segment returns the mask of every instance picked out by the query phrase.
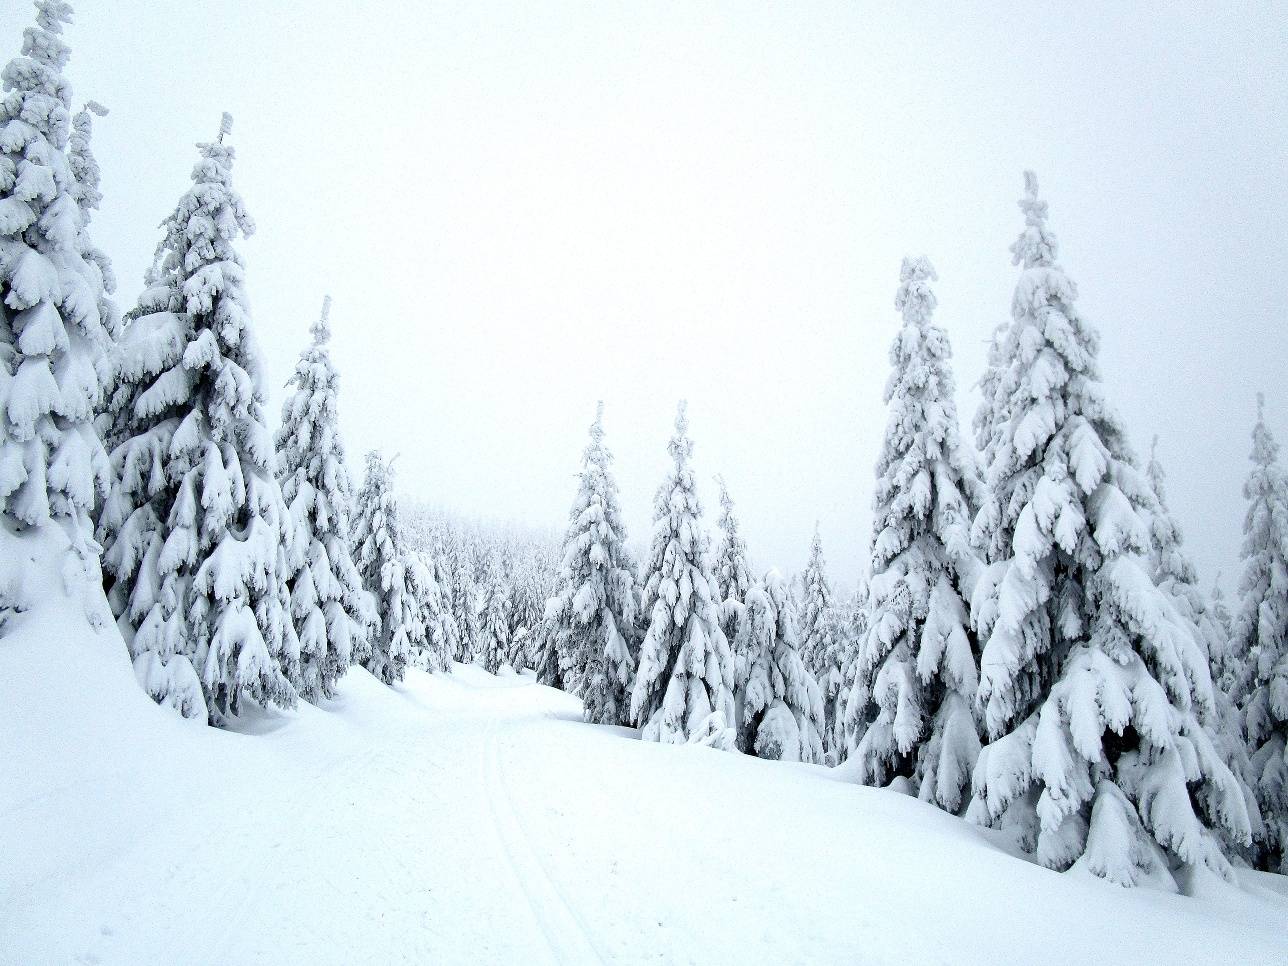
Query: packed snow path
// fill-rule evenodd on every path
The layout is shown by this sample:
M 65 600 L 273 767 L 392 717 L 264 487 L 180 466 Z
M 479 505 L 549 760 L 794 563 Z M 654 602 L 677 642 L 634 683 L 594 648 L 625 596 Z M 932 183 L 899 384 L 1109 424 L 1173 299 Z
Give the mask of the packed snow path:
M 1250 875 L 1246 891 L 1220 888 L 1201 900 L 1113 887 L 1075 875 L 1057 875 L 1012 858 L 981 831 L 894 792 L 860 788 L 819 767 L 776 764 L 709 750 L 640 743 L 626 730 L 583 725 L 576 700 L 511 674 L 495 678 L 470 667 L 434 677 L 416 671 L 393 690 L 355 669 L 327 708 L 255 717 L 240 735 L 191 725 L 152 705 L 134 686 L 129 666 L 95 640 L 61 643 L 51 625 L 41 646 L 64 648 L 63 675 L 38 670 L 11 638 L 0 642 L 0 957 L 4 964 L 629 963 L 1120 963 L 1288 962 L 1288 903 L 1272 891 L 1283 879 Z

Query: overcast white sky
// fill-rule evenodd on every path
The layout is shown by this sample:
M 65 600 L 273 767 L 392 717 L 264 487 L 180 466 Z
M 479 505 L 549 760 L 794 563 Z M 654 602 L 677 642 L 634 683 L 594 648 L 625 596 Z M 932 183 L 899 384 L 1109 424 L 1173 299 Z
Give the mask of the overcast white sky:
M 97 98 L 113 111 L 95 127 L 106 195 L 95 236 L 116 262 L 123 308 L 133 303 L 158 236 L 156 226 L 186 186 L 197 142 L 214 136 L 221 110 L 235 114 L 236 180 L 260 230 L 244 247 L 256 325 L 275 393 L 272 415 L 324 293 L 331 293 L 343 426 L 354 472 L 368 447 L 400 453 L 400 490 L 458 511 L 562 529 L 595 400 L 602 399 L 632 538 L 644 538 L 677 398 L 688 397 L 698 470 L 710 512 L 717 471 L 729 480 L 756 566 L 801 567 L 816 518 L 836 577 L 849 585 L 865 560 L 899 258 L 926 252 L 941 273 L 939 318 L 953 338 L 963 427 L 968 430 L 988 332 L 1009 314 L 1022 168 L 1037 170 L 1084 314 L 1101 329 L 1103 375 L 1141 453 L 1159 432 L 1174 505 L 1206 582 L 1222 567 L 1228 594 L 1235 586 L 1254 391 L 1265 390 L 1272 429 L 1288 444 L 1288 353 L 1282 333 L 1288 304 L 1288 62 L 1284 4 L 1025 3 L 926 7 L 848 3 L 403 3 L 78 0 L 70 73 L 78 99 Z M 25 0 L 0 0 L 3 56 L 15 53 L 32 8 Z

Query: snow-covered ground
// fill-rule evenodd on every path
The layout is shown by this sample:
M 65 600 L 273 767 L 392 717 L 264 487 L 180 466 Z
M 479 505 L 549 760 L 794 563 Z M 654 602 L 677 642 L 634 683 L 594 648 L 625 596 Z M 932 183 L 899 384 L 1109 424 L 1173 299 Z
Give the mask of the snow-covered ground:
M 386 688 L 361 669 L 350 672 L 329 706 L 255 717 L 237 734 L 191 724 L 152 704 L 136 685 L 118 637 L 76 633 L 55 611 L 29 615 L 0 645 L 0 957 L 4 964 L 587 963 L 1100 963 L 1288 963 L 1288 904 L 1281 877 L 1249 874 L 1241 891 L 1222 886 L 1199 900 L 1049 872 L 1009 855 L 984 832 L 892 791 L 861 788 L 822 767 L 780 764 L 704 749 L 641 743 L 627 730 L 582 725 L 576 700 L 519 676 L 492 677 L 470 667 L 434 677 L 413 670 L 400 688 Z

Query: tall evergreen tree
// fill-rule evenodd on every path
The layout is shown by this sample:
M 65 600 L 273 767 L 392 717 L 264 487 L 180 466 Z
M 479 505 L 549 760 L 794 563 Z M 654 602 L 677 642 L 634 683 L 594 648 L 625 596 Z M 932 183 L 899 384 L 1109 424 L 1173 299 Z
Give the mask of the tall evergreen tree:
M 716 477 L 720 492 L 721 514 L 718 521 L 720 536 L 715 553 L 714 566 L 721 617 L 721 629 L 732 646 L 735 666 L 735 704 L 740 705 L 750 671 L 752 654 L 739 652 L 737 633 L 746 597 L 754 583 L 748 568 L 745 542 L 741 536 L 733 502 L 722 477 Z
M 1252 468 L 1243 490 L 1248 503 L 1242 550 L 1244 573 L 1240 588 L 1242 604 L 1234 626 L 1234 653 L 1247 663 L 1239 691 L 1245 693 L 1246 734 L 1250 756 L 1250 781 L 1259 803 L 1264 826 L 1260 863 L 1263 868 L 1288 874 L 1288 477 L 1278 463 L 1278 445 L 1264 420 L 1264 397 L 1259 394 L 1257 421 L 1253 429 Z
M 80 214 L 81 229 L 79 247 L 83 258 L 98 278 L 100 317 L 112 339 L 119 337 L 120 319 L 115 305 L 109 297 L 115 292 L 117 283 L 110 259 L 91 239 L 88 229 L 94 213 L 102 202 L 100 169 L 91 147 L 93 116 L 103 117 L 108 114 L 107 108 L 92 100 L 85 103 L 73 118 L 67 152 L 68 165 L 75 184 L 75 195 Z
M 837 631 L 831 589 L 827 575 L 825 559 L 823 555 L 820 530 L 816 522 L 808 563 L 800 578 L 801 596 L 799 607 L 802 657 L 811 673 L 821 677 L 825 670 L 822 665 L 823 656 L 832 643 L 831 638 Z
M 751 657 L 738 732 L 738 742 L 740 749 L 762 758 L 813 763 L 823 762 L 823 703 L 818 684 L 801 659 L 794 609 L 786 583 L 775 569 L 770 571 L 748 593 L 740 615 L 737 650 Z
M 460 534 L 455 533 L 448 547 L 448 556 L 452 578 L 451 583 L 451 613 L 457 632 L 458 651 L 457 658 L 461 663 L 469 664 L 474 662 L 480 635 L 477 605 L 477 587 L 473 562 Z
M 424 624 L 419 618 L 414 590 L 409 584 L 407 569 L 408 560 L 399 526 L 396 500 L 393 493 L 393 469 L 374 449 L 367 454 L 364 483 L 357 497 L 351 540 L 355 553 L 355 562 L 364 588 L 376 600 L 378 627 L 360 663 L 386 685 L 401 681 L 414 651 L 423 645 Z
M 979 568 L 968 537 L 976 500 L 973 469 L 960 441 L 948 337 L 932 318 L 937 301 L 930 286 L 937 277 L 928 258 L 904 258 L 895 304 L 903 320 L 889 353 L 893 370 L 884 392 L 889 411 L 883 448 L 876 469 L 868 632 L 861 646 L 856 681 L 877 710 L 857 749 L 861 781 L 883 785 L 898 775 L 908 778 L 920 798 L 951 812 L 961 811 L 981 745 L 973 709 L 978 680 L 977 649 L 970 633 L 966 602 Z
M 546 618 L 552 625 L 557 648 L 564 656 L 564 665 L 573 669 L 575 687 L 582 697 L 585 720 L 596 723 L 625 724 L 629 721 L 629 689 L 634 669 L 634 657 L 631 647 L 636 612 L 634 575 L 626 545 L 626 532 L 618 504 L 617 487 L 611 471 L 612 455 L 603 442 L 603 406 L 600 402 L 584 454 L 578 490 L 569 515 L 569 525 L 563 542 L 563 562 L 555 592 L 547 605 Z
M 875 714 L 875 709 L 867 698 L 867 692 L 858 685 L 861 648 L 868 632 L 869 622 L 868 606 L 870 594 L 866 576 L 861 576 L 847 606 L 840 624 L 840 636 L 843 641 L 840 689 L 836 699 L 834 717 L 828 739 L 828 764 L 835 766 L 846 760 L 860 742 L 870 722 L 869 714 Z
M 264 414 L 263 364 L 252 331 L 244 285 L 245 271 L 234 242 L 255 229 L 231 183 L 234 150 L 224 143 L 232 119 L 225 114 L 218 139 L 201 145 L 190 188 L 164 223 L 157 261 L 120 345 L 118 411 L 114 414 L 120 441 L 111 455 L 118 480 L 100 520 L 112 582 L 110 599 L 144 687 L 157 701 L 218 724 L 239 714 L 242 698 L 293 707 L 300 670 L 299 643 L 291 618 L 287 582 L 293 530 L 276 476 L 277 458 Z
M 1213 827 L 1246 841 L 1250 826 L 1238 784 L 1198 719 L 1214 706 L 1205 648 L 1179 620 L 1148 572 L 1150 484 L 1136 468 L 1120 423 L 1106 400 L 1097 367 L 1098 337 L 1075 311 L 1076 289 L 1057 264 L 1057 248 L 1033 174 L 1026 173 L 1025 230 L 1011 250 L 1022 267 L 1001 356 L 1009 361 L 999 380 L 1000 409 L 987 498 L 975 520 L 974 537 L 992 560 L 974 592 L 972 618 L 983 647 L 978 701 L 992 742 L 981 752 L 974 774 L 973 818 L 1013 828 L 1044 865 L 1061 870 L 1076 862 L 1098 875 L 1127 886 L 1176 868 L 1207 868 L 1232 876 Z
M 454 625 L 450 612 L 443 598 L 433 559 L 422 551 L 408 549 L 407 553 L 406 576 L 415 614 L 415 628 L 411 636 L 412 645 L 409 662 L 428 671 L 447 671 L 457 646 Z
M 336 682 L 355 657 L 360 659 L 367 651 L 367 634 L 375 615 L 366 613 L 366 601 L 354 562 L 350 538 L 352 487 L 338 428 L 337 395 L 338 377 L 328 349 L 330 298 L 325 297 L 320 317 L 311 327 L 312 342 L 302 353 L 287 386 L 295 389 L 283 404 L 281 424 L 276 436 L 281 488 L 295 531 L 290 580 L 292 613 L 300 643 L 300 695 L 309 701 L 333 695 Z
M 728 643 L 720 627 L 718 589 L 707 559 L 709 538 L 700 523 L 701 509 L 690 464 L 693 446 L 689 437 L 685 402 L 678 407 L 674 434 L 668 447 L 674 466 L 658 490 L 654 502 L 654 533 L 644 573 L 642 604 L 648 620 L 631 695 L 631 717 L 642 728 L 643 739 L 673 743 L 698 742 L 729 749 L 734 745 L 733 660 Z
M 506 660 L 510 644 L 510 592 L 501 563 L 495 558 L 489 566 L 483 588 L 482 606 L 480 613 L 480 645 L 477 662 L 494 675 Z
M 1155 581 L 1170 598 L 1179 618 L 1186 623 L 1205 649 L 1214 682 L 1223 656 L 1230 648 L 1230 627 L 1217 620 L 1197 584 L 1196 570 L 1184 549 L 1182 532 L 1168 505 L 1166 493 L 1166 475 L 1157 454 L 1158 439 L 1155 435 L 1146 469 L 1154 504 L 1151 513 L 1152 542 L 1150 560 Z M 1249 818 L 1249 826 L 1254 838 L 1260 840 L 1264 832 L 1255 794 L 1246 782 L 1249 765 L 1241 712 L 1228 693 L 1213 684 L 1214 712 L 1209 713 L 1200 708 L 1198 716 L 1209 731 L 1218 753 L 1237 779 Z M 1246 856 L 1248 843 L 1219 826 L 1213 830 L 1223 839 L 1227 853 Z
M 1222 572 L 1217 572 L 1210 595 L 1211 605 L 1211 616 L 1222 644 L 1220 648 L 1210 652 L 1214 687 L 1219 693 L 1227 695 L 1232 702 L 1237 696 L 1237 683 L 1243 678 L 1246 664 L 1235 652 L 1233 621 L 1221 584 Z
M 68 156 L 70 87 L 63 74 L 71 52 L 61 37 L 63 25 L 71 22 L 71 6 L 60 0 L 37 0 L 35 23 L 24 30 L 22 53 L 4 67 L 0 114 L 0 302 L 0 556 L 0 634 L 12 613 L 23 611 L 62 580 L 66 591 L 81 596 L 87 619 L 100 627 L 109 619 L 102 595 L 97 546 L 90 535 L 96 503 L 107 494 L 111 476 L 108 458 L 92 420 L 102 392 L 99 365 L 115 322 L 104 292 L 111 269 L 87 238 L 88 211 L 97 201 L 97 182 L 82 184 Z

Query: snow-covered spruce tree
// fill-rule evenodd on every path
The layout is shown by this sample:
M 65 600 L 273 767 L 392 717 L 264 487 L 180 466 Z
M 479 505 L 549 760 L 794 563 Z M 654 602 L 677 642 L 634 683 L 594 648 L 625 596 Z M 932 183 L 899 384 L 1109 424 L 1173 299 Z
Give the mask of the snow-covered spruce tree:
M 738 731 L 738 748 L 762 758 L 813 763 L 823 762 L 823 704 L 818 684 L 801 659 L 794 608 L 785 582 L 776 570 L 770 570 L 746 595 L 739 622 L 737 650 L 750 656 L 750 665 Z
M 409 663 L 429 671 L 442 671 L 448 669 L 456 645 L 453 621 L 443 601 L 433 562 L 423 551 L 408 550 L 405 557 L 406 582 L 413 606 L 414 620 L 409 637 L 411 644 Z
M 110 599 L 145 689 L 159 702 L 219 725 L 240 713 L 242 699 L 293 707 L 299 675 L 299 643 L 291 618 L 287 582 L 294 532 L 276 475 L 277 459 L 263 411 L 262 359 L 253 337 L 244 286 L 244 265 L 233 244 L 254 227 L 230 181 L 234 151 L 223 143 L 232 123 L 225 114 L 218 140 L 198 146 L 201 156 L 192 173 L 193 184 L 164 223 L 159 257 L 120 345 L 117 378 L 125 391 L 118 417 L 121 441 L 111 454 L 117 480 L 99 523 L 111 582 Z
M 559 659 L 560 653 L 558 642 L 557 626 L 554 622 L 542 619 L 529 633 L 527 644 L 530 666 L 535 673 L 537 682 L 546 686 L 566 690 L 562 666 Z
M 510 590 L 500 561 L 494 559 L 489 567 L 483 590 L 482 604 L 480 612 L 480 645 L 477 662 L 494 675 L 506 660 L 510 645 Z
M 62 73 L 71 52 L 59 35 L 71 18 L 71 5 L 57 0 L 37 0 L 35 24 L 25 29 L 21 55 L 4 67 L 0 114 L 0 634 L 12 614 L 26 609 L 51 590 L 37 572 L 51 564 L 67 592 L 80 596 L 86 617 L 95 627 L 107 624 L 108 614 L 102 595 L 97 546 L 91 537 L 93 511 L 111 483 L 108 458 L 92 420 L 101 396 L 100 365 L 115 321 L 104 293 L 104 276 L 87 236 L 89 197 L 68 157 L 70 87 Z
M 1249 826 L 1254 840 L 1259 841 L 1264 833 L 1256 798 L 1246 779 L 1249 767 L 1242 714 L 1233 699 L 1215 683 L 1226 654 L 1230 651 L 1230 624 L 1219 620 L 1197 586 L 1196 571 L 1184 549 L 1181 531 L 1167 504 L 1166 476 L 1157 454 L 1158 437 L 1154 436 L 1146 472 L 1154 502 L 1151 511 L 1151 562 L 1154 578 L 1160 589 L 1169 595 L 1180 619 L 1188 623 L 1206 651 L 1213 681 L 1214 714 L 1199 710 L 1200 721 L 1208 728 L 1217 751 L 1238 781 L 1249 816 Z M 1247 842 L 1231 835 L 1221 826 L 1214 830 L 1222 837 L 1227 853 L 1247 857 Z
M 367 602 L 354 562 L 350 538 L 352 486 L 338 429 L 337 396 L 338 377 L 326 345 L 330 337 L 330 297 L 325 297 L 320 317 L 311 327 L 312 342 L 302 353 L 287 386 L 295 389 L 283 404 L 281 424 L 276 436 L 281 490 L 295 528 L 290 580 L 292 613 L 300 643 L 299 694 L 308 701 L 333 696 L 336 682 L 356 656 L 359 660 L 367 651 L 366 633 L 375 616 L 364 612 Z
M 1237 705 L 1238 682 L 1245 678 L 1246 661 L 1235 654 L 1235 646 L 1233 638 L 1233 617 L 1226 602 L 1221 584 L 1222 572 L 1217 572 L 1210 595 L 1210 613 L 1222 646 L 1218 649 L 1210 651 L 1210 657 L 1214 687 L 1219 694 L 1224 694 Z
M 801 654 L 807 669 L 818 683 L 823 694 L 825 713 L 824 736 L 831 735 L 839 713 L 843 714 L 843 706 L 838 704 L 843 681 L 846 646 L 844 632 L 827 575 L 819 528 L 816 522 L 809 561 L 800 578 L 800 621 Z M 840 757 L 829 743 L 828 750 L 834 760 Z
M 643 571 L 642 608 L 648 619 L 631 694 L 631 718 L 641 727 L 643 739 L 673 743 L 698 742 L 726 749 L 734 748 L 735 726 L 733 694 L 734 664 L 728 643 L 720 628 L 718 591 L 707 557 L 709 539 L 700 522 L 701 512 L 690 462 L 693 445 L 688 435 L 686 403 L 679 403 L 674 434 L 667 448 L 675 465 L 657 491 L 654 502 L 654 529 L 649 556 Z
M 850 631 L 855 621 L 852 601 L 842 605 L 833 605 L 830 620 L 831 625 L 824 635 L 825 646 L 820 663 L 822 676 L 817 679 L 823 701 L 825 728 L 824 732 L 825 762 L 831 766 L 837 765 L 849 755 L 844 740 L 844 722 L 851 682 L 855 673 L 858 650 L 857 639 Z
M 480 635 L 477 605 L 478 592 L 473 563 L 460 533 L 455 533 L 448 547 L 448 557 L 451 574 L 451 613 L 457 632 L 458 651 L 455 659 L 466 664 L 474 663 Z
M 545 617 L 552 626 L 557 648 L 572 673 L 570 682 L 582 698 L 586 722 L 618 725 L 629 723 L 629 688 L 635 667 L 631 646 L 636 610 L 636 585 L 625 543 L 626 534 L 618 503 L 617 486 L 611 471 L 612 454 L 604 444 L 603 406 L 600 402 L 590 432 L 590 440 L 583 454 L 578 490 L 569 515 L 569 525 L 564 539 L 562 567 L 553 597 L 548 602 Z
M 918 257 L 903 260 L 895 303 L 903 322 L 890 350 L 892 372 L 884 392 L 889 411 L 883 447 L 876 468 L 868 631 L 861 645 L 856 682 L 876 710 L 857 750 L 860 781 L 880 785 L 904 776 L 920 799 L 956 814 L 967 803 L 970 779 L 981 745 L 973 708 L 978 681 L 977 649 L 970 631 L 966 601 L 979 568 L 968 538 L 976 501 L 973 469 L 960 441 L 948 337 L 932 318 L 936 300 L 930 285 L 937 277 L 929 259 Z
M 830 643 L 830 635 L 836 632 L 831 588 L 827 576 L 825 559 L 823 555 L 820 530 L 816 522 L 808 563 L 800 578 L 801 595 L 799 604 L 801 647 L 802 657 L 811 673 L 818 676 L 822 670 L 822 658 Z
M 1245 695 L 1245 722 L 1250 761 L 1249 780 L 1257 797 L 1264 826 L 1259 865 L 1264 869 L 1288 874 L 1288 479 L 1278 462 L 1278 446 L 1264 420 L 1264 399 L 1259 393 L 1257 421 L 1253 431 L 1252 468 L 1243 490 L 1248 503 L 1242 550 L 1244 572 L 1240 588 L 1242 604 L 1234 625 L 1233 651 L 1247 662 L 1240 689 Z
M 867 633 L 869 624 L 868 605 L 870 595 L 866 576 L 861 576 L 840 620 L 840 637 L 842 641 L 841 682 L 836 701 L 835 715 L 828 738 L 828 764 L 835 766 L 846 760 L 858 745 L 870 722 L 869 712 L 875 713 L 875 709 L 866 698 L 866 692 L 857 687 L 861 647 Z
M 742 606 L 752 585 L 751 573 L 747 568 L 747 545 L 738 531 L 738 518 L 734 514 L 733 500 L 722 476 L 715 479 L 720 488 L 720 518 L 715 525 L 720 527 L 720 540 L 716 542 L 715 570 L 716 574 L 716 599 L 720 601 L 720 628 L 732 646 L 738 634 L 738 623 L 742 616 Z M 747 683 L 747 675 L 752 666 L 746 655 L 739 657 L 738 650 L 734 647 L 734 693 L 736 698 Z
M 1198 718 L 1214 708 L 1206 651 L 1148 575 L 1150 485 L 1134 465 L 1121 425 L 1105 399 L 1097 368 L 1098 338 L 1075 311 L 1076 289 L 1057 264 L 1056 239 L 1046 227 L 1047 205 L 1038 198 L 1036 178 L 1026 173 L 1025 230 L 1011 250 L 1022 267 L 1002 354 L 1009 364 L 1000 384 L 1009 388 L 988 479 L 988 494 L 972 528 L 977 546 L 1005 551 L 981 576 L 972 599 L 972 621 L 983 644 L 978 704 L 992 742 L 979 754 L 970 816 L 983 823 L 1011 828 L 1044 865 L 1061 870 L 1075 863 L 1124 886 L 1177 871 L 1183 881 L 1201 866 L 1232 876 L 1213 828 L 1222 828 L 1241 842 L 1249 836 L 1248 816 L 1237 783 Z
M 68 166 L 75 183 L 75 194 L 80 215 L 79 247 L 84 260 L 98 276 L 100 292 L 100 317 L 111 338 L 116 339 L 120 334 L 120 318 L 115 305 L 110 298 L 117 286 L 115 275 L 109 257 L 93 242 L 88 230 L 92 218 L 102 201 L 100 169 L 91 147 L 93 116 L 103 117 L 108 114 L 107 108 L 92 100 L 85 103 L 73 118 L 67 152 Z
M 401 680 L 414 651 L 423 645 L 424 624 L 419 618 L 414 590 L 409 584 L 406 553 L 399 528 L 396 502 L 393 492 L 393 469 L 376 450 L 367 453 L 364 482 L 357 496 L 351 540 L 356 564 L 363 586 L 375 599 L 379 625 L 360 663 L 383 683 L 391 684 Z
M 543 620 L 550 589 L 546 585 L 546 574 L 530 547 L 530 554 L 519 568 L 514 579 L 510 619 L 511 633 L 507 663 L 517 670 L 535 666 L 534 644 L 537 640 L 536 629 Z

